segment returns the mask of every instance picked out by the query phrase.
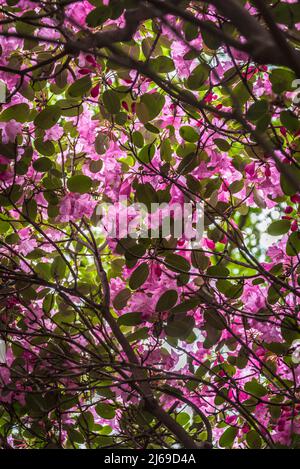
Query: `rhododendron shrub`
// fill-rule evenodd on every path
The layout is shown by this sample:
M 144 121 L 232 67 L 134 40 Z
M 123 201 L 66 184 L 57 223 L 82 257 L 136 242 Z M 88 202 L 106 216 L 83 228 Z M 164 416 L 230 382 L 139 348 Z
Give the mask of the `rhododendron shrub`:
M 0 115 L 0 447 L 5 448 L 267 448 L 296 448 L 300 446 L 300 361 L 299 357 L 300 237 L 299 230 L 300 144 L 299 99 L 300 75 L 300 7 L 297 1 L 251 0 L 174 1 L 170 0 L 0 0 L 0 77 L 7 93 Z M 192 241 L 186 236 L 139 236 L 130 237 L 126 231 L 117 236 L 100 228 L 102 217 L 98 209 L 104 204 L 117 205 L 121 199 L 127 203 L 131 220 L 135 218 L 137 204 L 193 205 L 204 203 L 204 232 L 201 240 Z

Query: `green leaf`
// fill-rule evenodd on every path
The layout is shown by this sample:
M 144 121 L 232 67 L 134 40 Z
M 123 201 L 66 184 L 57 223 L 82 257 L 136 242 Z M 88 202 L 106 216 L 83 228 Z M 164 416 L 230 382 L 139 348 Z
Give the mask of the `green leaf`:
M 250 83 L 248 83 L 248 87 L 246 87 L 242 80 L 233 88 L 233 95 L 236 97 L 234 98 L 239 100 L 240 107 L 241 106 L 242 106 L 250 99 L 251 95 L 249 91 L 252 88 Z
M 120 110 L 120 95 L 115 91 L 111 90 L 107 90 L 103 93 L 102 97 L 103 103 L 107 111 L 111 114 L 117 114 Z
M 225 321 L 217 310 L 212 308 L 210 309 L 205 310 L 204 314 L 204 318 L 210 325 L 218 330 L 222 330 L 226 328 L 226 321 Z
M 281 295 L 280 290 L 277 286 L 273 284 L 273 285 L 270 286 L 268 290 L 268 294 L 267 299 L 269 304 L 276 304 L 279 299 Z
M 178 298 L 178 294 L 176 290 L 168 290 L 160 297 L 157 303 L 155 308 L 156 312 L 162 312 L 169 311 L 177 302 Z
M 113 301 L 113 305 L 115 309 L 120 310 L 122 310 L 126 306 L 128 301 L 131 296 L 131 291 L 127 288 L 125 288 L 117 294 Z
M 175 254 L 168 254 L 165 259 L 166 264 L 169 269 L 176 272 L 180 271 L 189 272 L 190 268 L 190 264 L 186 259 L 179 255 Z
M 66 264 L 64 260 L 61 256 L 57 256 L 54 260 L 51 266 L 51 272 L 52 276 L 56 279 L 62 280 L 65 278 L 66 270 Z
M 102 132 L 99 132 L 95 140 L 95 149 L 98 154 L 101 155 L 105 154 L 108 149 L 110 145 L 110 137 L 106 134 Z
M 136 197 L 138 202 L 145 205 L 149 211 L 150 213 L 151 209 L 151 205 L 157 202 L 157 197 L 156 192 L 150 183 L 147 183 L 143 184 L 138 184 L 136 188 Z
M 204 26 L 202 29 L 201 27 L 201 33 L 203 40 L 205 44 L 209 49 L 216 50 L 219 48 L 222 43 L 220 37 L 212 32 L 208 31 Z M 215 25 L 212 21 L 205 21 L 205 24 L 209 25 L 212 29 L 217 29 Z
M 183 315 L 177 316 L 173 316 L 168 319 L 167 325 L 164 327 L 167 336 L 183 340 L 189 337 L 192 332 L 195 325 L 194 319 L 190 316 Z
M 262 441 L 260 435 L 254 430 L 250 430 L 246 435 L 246 441 L 248 445 L 251 449 L 260 449 L 262 444 Z
M 262 115 L 256 122 L 256 130 L 261 133 L 265 132 L 270 124 L 272 117 L 270 113 L 269 113 Z
M 169 57 L 165 56 L 159 56 L 159 57 L 152 59 L 150 59 L 149 64 L 150 68 L 157 73 L 168 73 L 174 71 L 175 68 L 173 60 Z
M 269 393 L 268 392 L 264 387 L 264 386 L 257 382 L 257 380 L 253 379 L 252 380 L 246 383 L 244 388 L 246 392 L 248 392 L 253 395 L 260 398 L 265 396 Z
M 83 107 L 80 102 L 74 101 L 70 99 L 63 99 L 58 101 L 57 101 L 56 105 L 60 108 L 61 114 L 63 116 L 70 117 L 74 117 L 78 116 L 82 113 L 83 109 Z
M 38 127 L 44 130 L 50 129 L 52 127 L 57 123 L 60 118 L 61 114 L 60 108 L 57 106 L 53 105 L 47 107 L 42 111 L 38 114 L 34 120 L 34 124 Z
M 16 164 L 15 166 L 15 170 L 17 175 L 25 175 L 28 171 L 30 163 L 30 161 L 27 161 L 26 158 L 22 157 Z
M 246 116 L 248 119 L 254 122 L 260 119 L 263 115 L 267 113 L 269 108 L 269 102 L 263 99 L 259 101 L 257 101 L 253 104 L 252 104 L 247 113 Z
M 209 264 L 209 259 L 205 254 L 198 251 L 193 251 L 191 255 L 191 260 L 193 267 L 194 267 L 202 271 L 206 270 Z
M 30 111 L 29 106 L 25 103 L 21 103 L 9 107 L 4 110 L 0 115 L 0 120 L 6 122 L 13 119 L 18 122 L 23 123 L 27 121 L 29 116 Z
M 238 428 L 234 427 L 228 427 L 222 435 L 219 441 L 219 445 L 224 448 L 228 448 L 232 447 L 233 444 L 236 437 L 238 433 Z
M 196 153 L 197 149 L 197 145 L 190 143 L 183 143 L 178 146 L 176 151 L 177 155 L 181 158 L 183 158 L 186 156 L 191 154 L 192 153 Z
M 179 132 L 181 137 L 186 141 L 192 143 L 198 142 L 199 138 L 199 133 L 193 128 L 189 126 L 184 126 L 180 128 Z
M 43 141 L 43 138 L 38 138 L 34 141 L 34 145 L 37 151 L 41 154 L 45 156 L 50 156 L 54 154 L 55 152 L 55 147 L 52 141 L 49 140 Z
M 103 161 L 101 160 L 92 160 L 89 165 L 89 170 L 93 173 L 95 174 L 100 172 L 103 166 Z
M 1 155 L 6 157 L 9 159 L 14 159 L 16 156 L 16 148 L 15 144 L 10 142 L 6 144 L 0 142 L 0 153 Z
M 300 339 L 300 329 L 296 319 L 287 317 L 282 320 L 281 327 L 281 334 L 285 341 L 290 344 L 291 343 L 295 340 L 296 340 Z
M 33 162 L 33 168 L 38 172 L 44 173 L 49 171 L 52 167 L 53 166 L 53 162 L 48 158 L 46 157 L 42 157 Z
M 300 253 L 300 234 L 299 232 L 295 232 L 291 234 L 288 240 L 286 247 L 286 254 L 289 256 L 295 256 Z
M 236 366 L 240 369 L 242 369 L 246 367 L 249 359 L 249 353 L 246 348 L 243 347 L 242 346 L 236 359 Z
M 270 77 L 270 80 L 272 84 L 272 88 L 274 93 L 278 94 L 289 91 L 295 91 L 292 84 L 293 82 L 296 78 L 295 73 L 289 70 L 281 68 L 280 68 L 272 70 Z
M 244 181 L 243 179 L 241 180 L 237 180 L 230 184 L 229 188 L 229 192 L 230 191 L 232 195 L 233 194 L 240 192 L 243 189 L 244 185 Z
M 131 275 L 131 276 L 129 280 L 129 285 L 131 289 L 135 290 L 139 288 L 144 284 L 147 279 L 149 275 L 149 269 L 148 264 L 144 263 L 141 263 L 136 269 Z
M 206 337 L 204 343 L 203 341 L 203 346 L 206 350 L 211 348 L 218 343 L 221 337 L 222 333 L 221 329 L 217 329 L 213 326 L 207 322 L 205 324 Z
M 51 266 L 50 264 L 42 263 L 38 263 L 35 268 L 35 270 L 39 276 L 40 277 L 45 280 L 50 280 L 51 276 Z M 47 295 L 43 303 L 43 311 L 46 312 L 50 312 L 50 311 L 53 306 L 53 296 L 51 295 Z
M 199 193 L 200 192 L 202 188 L 199 179 L 190 174 L 189 174 L 187 175 L 186 176 L 186 180 L 187 188 L 191 191 L 195 193 Z M 192 254 L 193 256 L 193 253 Z
M 0 234 L 4 234 L 7 233 L 10 227 L 10 224 L 8 222 L 0 220 Z
M 218 265 L 213 265 L 207 269 L 207 275 L 211 275 L 213 277 L 229 277 L 230 273 L 228 269 L 224 266 L 221 264 L 216 264 Z
M 89 92 L 92 87 L 92 83 L 91 79 L 89 75 L 85 75 L 85 76 L 77 80 L 70 85 L 68 89 L 68 95 L 73 98 L 82 97 Z
M 34 24 L 34 18 L 37 16 L 34 10 L 28 10 L 30 11 L 26 11 L 20 16 L 20 20 L 17 21 L 16 20 L 16 25 L 15 25 L 17 33 L 22 36 L 23 35 L 33 35 L 36 28 Z M 27 16 L 29 20 L 28 22 L 28 19 L 26 22 Z M 26 48 L 25 44 L 24 43 L 24 48 Z M 33 25 L 30 21 L 30 19 L 33 23 Z M 26 42 L 29 39 L 25 39 Z M 22 22 L 21 19 L 22 19 L 24 20 Z
M 282 111 L 280 115 L 280 119 L 283 126 L 286 127 L 287 130 L 293 133 L 294 133 L 298 131 L 300 127 L 300 123 L 298 118 L 290 111 Z
M 298 22 L 297 19 L 299 19 L 299 5 L 293 5 L 289 5 L 286 3 L 281 3 L 281 2 L 276 5 L 272 8 L 273 15 L 277 23 L 284 24 L 292 28 L 294 24 L 294 23 Z M 293 11 L 292 6 L 296 7 L 298 6 L 298 16 L 297 14 L 297 10 Z M 295 12 L 296 13 L 295 18 L 293 14 L 293 13 Z
M 107 20 L 110 18 L 111 10 L 108 6 L 101 5 L 89 12 L 89 14 L 87 15 L 85 20 L 88 26 L 94 28 L 101 25 Z
M 268 234 L 270 234 L 272 236 L 279 236 L 285 234 L 289 231 L 291 224 L 291 222 L 292 221 L 283 219 L 283 220 L 274 221 L 268 228 Z
M 144 124 L 145 129 L 154 134 L 160 134 L 160 129 L 149 122 L 148 122 Z
M 55 73 L 54 71 L 55 77 L 55 83 L 58 88 L 62 90 L 67 86 L 68 82 L 68 71 L 64 66 L 63 64 L 59 63 L 58 63 L 55 68 Z
M 20 240 L 19 235 L 16 233 L 11 233 L 13 234 L 9 234 L 5 239 L 5 242 L 10 245 L 14 244 L 18 244 Z
M 191 298 L 187 300 L 184 301 L 171 309 L 171 313 L 173 314 L 184 313 L 196 308 L 199 304 L 201 300 L 200 299 L 196 297 L 197 298 Z
M 22 213 L 28 218 L 32 221 L 35 221 L 37 214 L 37 204 L 35 200 L 33 199 L 29 199 L 31 200 L 25 200 L 23 204 Z
M 134 131 L 132 135 L 132 140 L 135 146 L 139 148 L 143 148 L 144 144 L 144 138 L 140 131 Z
M 160 149 L 160 156 L 162 160 L 166 162 L 170 162 L 172 157 L 172 149 L 171 144 L 169 139 L 164 139 L 161 144 Z
M 208 373 L 210 366 L 210 362 L 209 360 L 205 360 L 197 369 L 195 373 L 195 377 L 198 378 L 202 378 Z
M 69 440 L 73 443 L 77 443 L 82 444 L 85 442 L 85 439 L 83 435 L 78 431 L 73 428 L 69 429 L 68 430 L 68 436 Z
M 191 23 L 185 23 L 184 27 L 184 31 L 185 37 L 187 41 L 192 41 L 192 40 L 197 38 L 199 33 L 199 30 L 197 26 Z
M 242 295 L 243 291 L 243 285 L 241 284 L 235 284 L 235 283 L 228 280 L 222 279 L 218 280 L 216 285 L 218 290 L 222 293 L 228 298 L 230 298 L 234 299 L 238 298 Z
M 83 175 L 75 175 L 68 179 L 67 184 L 68 189 L 72 192 L 77 193 L 83 194 L 89 192 L 92 186 L 92 181 L 90 177 Z
M 285 165 L 285 170 L 286 174 L 281 172 L 280 181 L 281 186 L 283 193 L 289 196 L 296 194 L 298 191 L 295 185 L 294 181 L 300 185 L 300 171 L 296 166 L 292 164 L 293 165 Z
M 290 348 L 288 344 L 282 343 L 273 342 L 269 343 L 264 342 L 263 345 L 267 350 L 269 350 L 279 356 L 287 354 L 287 353 L 289 349 Z
M 153 158 L 154 157 L 156 148 L 154 144 L 152 143 L 145 145 L 140 152 L 139 151 L 138 157 L 140 161 L 146 164 L 149 164 Z
M 163 95 L 159 93 L 154 93 L 152 94 L 145 94 L 141 97 L 140 102 L 136 106 L 136 113 L 141 123 L 146 123 L 154 119 L 159 115 L 163 108 L 165 103 L 165 99 Z
M 100 403 L 96 405 L 95 409 L 98 415 L 103 418 L 106 419 L 110 420 L 114 418 L 115 416 L 115 409 L 112 405 L 105 403 Z
M 9 190 L 9 199 L 13 202 L 15 203 L 19 201 L 23 194 L 23 189 L 20 185 L 16 184 L 14 184 Z M 2 201 L 2 205 L 6 206 L 10 205 L 10 200 L 9 202 L 7 198 L 7 204 L 5 200 Z M 2 194 L 5 195 L 5 194 L 6 193 Z
M 206 65 L 204 64 L 200 64 L 193 70 L 191 74 L 188 78 L 186 84 L 187 88 L 191 90 L 198 90 L 205 83 L 208 78 L 210 72 L 210 68 Z
M 20 0 L 6 0 L 7 5 L 12 6 L 14 6 L 18 4 Z
M 127 338 L 128 341 L 131 342 L 139 341 L 144 340 L 149 338 L 149 329 L 146 327 L 144 327 L 139 329 L 133 333 L 128 335 Z
M 132 312 L 130 313 L 121 314 L 123 315 L 118 318 L 118 324 L 121 326 L 135 326 L 140 324 L 143 322 L 142 317 L 142 313 L 140 312 Z
M 78 422 L 83 431 L 92 431 L 94 427 L 94 419 L 93 414 L 89 411 L 85 411 L 81 413 L 78 419 Z
M 124 126 L 128 120 L 128 116 L 126 112 L 121 111 L 114 115 L 114 120 L 117 125 Z
M 189 174 L 191 172 L 197 167 L 199 166 L 200 162 L 199 158 L 200 157 L 193 153 L 184 157 L 180 163 L 179 164 L 177 170 L 178 174 L 185 175 Z
M 214 142 L 220 150 L 225 152 L 229 151 L 231 147 L 230 143 L 223 139 L 219 138 L 215 139 L 214 138 Z

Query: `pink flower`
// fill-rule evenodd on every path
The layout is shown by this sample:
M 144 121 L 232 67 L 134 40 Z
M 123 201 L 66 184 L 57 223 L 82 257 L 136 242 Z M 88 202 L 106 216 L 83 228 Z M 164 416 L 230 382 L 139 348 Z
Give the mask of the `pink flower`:
M 265 298 L 264 293 L 260 287 L 258 286 L 249 285 L 247 284 L 244 289 L 242 297 L 246 308 L 250 310 L 252 312 L 257 312 L 265 306 Z
M 99 94 L 100 88 L 100 84 L 97 84 L 97 85 L 93 87 L 91 91 L 91 95 L 93 98 L 97 98 Z
M 70 193 L 65 196 L 62 200 L 60 204 L 60 221 L 64 222 L 73 221 L 80 219 L 84 216 L 90 218 L 93 213 L 96 203 L 89 194 L 79 195 L 81 194 Z
M 0 122 L 0 128 L 2 131 L 2 140 L 5 144 L 10 142 L 14 142 L 16 138 L 17 135 L 22 133 L 22 124 L 17 122 L 13 119 L 8 122 Z

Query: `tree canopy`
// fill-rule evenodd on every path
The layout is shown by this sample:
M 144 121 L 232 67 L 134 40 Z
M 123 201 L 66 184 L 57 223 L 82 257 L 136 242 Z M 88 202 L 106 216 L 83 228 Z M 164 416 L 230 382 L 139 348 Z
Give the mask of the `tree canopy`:
M 300 237 L 299 228 L 300 180 L 300 5 L 295 0 L 181 0 L 0 0 L 0 76 L 4 98 L 0 111 L 0 448 L 119 448 L 123 449 L 222 448 L 300 448 Z M 131 221 L 135 219 L 137 204 L 164 204 L 164 208 L 190 206 L 194 214 L 200 203 L 204 208 L 202 239 L 190 240 L 186 234 L 162 236 L 159 221 L 157 235 L 136 229 L 133 237 L 126 230 L 116 234 L 99 228 L 115 221 L 100 209 L 106 204 L 120 212 L 120 200 L 127 203 Z M 170 214 L 170 226 L 174 227 L 176 214 Z

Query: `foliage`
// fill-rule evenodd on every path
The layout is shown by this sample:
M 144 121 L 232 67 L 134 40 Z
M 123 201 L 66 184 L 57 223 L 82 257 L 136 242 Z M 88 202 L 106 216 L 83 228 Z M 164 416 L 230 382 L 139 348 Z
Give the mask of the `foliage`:
M 0 356 L 5 355 L 0 366 L 0 446 L 4 448 L 187 448 L 297 448 L 300 444 L 300 366 L 295 357 L 295 340 L 299 339 L 300 255 L 299 213 L 300 161 L 300 131 L 297 86 L 300 75 L 300 7 L 297 1 L 228 0 L 224 1 L 100 0 L 2 0 L 0 8 L 0 77 L 7 86 L 7 99 L 0 112 Z M 122 196 L 133 209 L 135 203 L 205 203 L 204 240 L 195 245 L 185 238 L 106 238 L 99 229 L 98 206 L 104 203 L 116 204 Z

